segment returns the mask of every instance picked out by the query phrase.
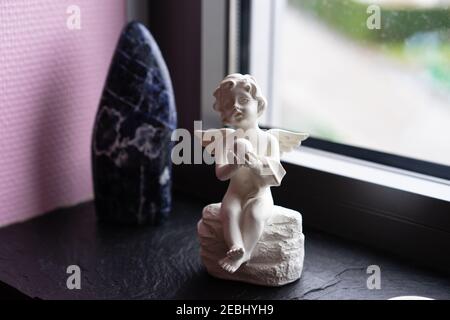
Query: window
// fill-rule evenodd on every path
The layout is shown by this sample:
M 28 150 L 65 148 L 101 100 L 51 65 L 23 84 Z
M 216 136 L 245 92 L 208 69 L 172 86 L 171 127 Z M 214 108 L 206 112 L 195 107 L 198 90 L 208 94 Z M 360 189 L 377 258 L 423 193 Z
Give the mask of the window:
M 265 120 L 266 125 L 310 132 L 313 138 L 308 144 L 331 151 L 444 178 L 450 180 L 450 1 L 417 0 L 413 1 L 395 0 L 263 0 L 252 2 L 251 19 L 253 28 L 250 52 L 250 72 L 263 79 L 263 87 L 268 94 L 272 111 Z
M 281 186 L 272 189 L 276 204 L 297 210 L 302 213 L 304 226 L 330 233 L 377 248 L 408 259 L 416 263 L 450 271 L 450 256 L 441 253 L 447 252 L 450 245 L 450 221 L 448 217 L 450 205 L 450 171 L 448 165 L 435 163 L 389 153 L 384 149 L 374 152 L 367 144 L 359 148 L 351 145 L 352 141 L 333 139 L 311 129 L 313 134 L 322 138 L 311 138 L 306 141 L 309 146 L 290 153 L 291 159 L 283 159 L 287 174 Z M 326 30 L 330 29 L 344 39 L 350 36 L 332 26 L 331 22 L 321 21 L 311 7 L 291 7 L 291 3 L 286 0 L 198 0 L 202 4 L 192 9 L 192 3 L 183 10 L 195 11 L 194 18 L 201 12 L 201 24 L 193 24 L 194 19 L 182 10 L 172 21 L 182 20 L 184 24 L 176 33 L 169 32 L 171 28 L 160 28 L 160 39 L 166 40 L 166 57 L 174 84 L 178 105 L 180 127 L 192 130 L 194 120 L 203 120 L 203 128 L 217 128 L 222 125 L 219 118 L 212 108 L 213 102 L 212 91 L 228 72 L 253 73 L 265 92 L 270 105 L 268 116 L 264 121 L 265 125 L 308 131 L 307 123 L 294 124 L 295 128 L 283 124 L 283 119 L 279 117 L 283 108 L 278 102 L 284 79 L 279 76 L 282 50 L 282 28 L 286 21 L 285 15 L 287 10 L 303 10 L 301 14 L 312 16 L 311 20 Z M 208 202 L 221 200 L 227 185 L 216 181 L 213 166 L 179 165 L 174 167 L 174 187 L 178 190 Z M 288 113 L 289 118 L 298 119 L 300 110 Z M 172 7 L 168 6 L 164 8 L 173 15 Z M 167 25 L 167 19 L 160 19 L 160 23 Z M 322 0 L 310 0 L 315 4 L 320 4 Z M 448 176 L 447 180 L 434 177 L 429 174 L 439 177 Z M 165 2 L 157 2 L 159 6 L 165 6 Z M 338 82 L 336 88 L 346 85 Z M 341 1 L 329 1 L 330 5 Z M 409 169 L 405 171 L 391 166 Z

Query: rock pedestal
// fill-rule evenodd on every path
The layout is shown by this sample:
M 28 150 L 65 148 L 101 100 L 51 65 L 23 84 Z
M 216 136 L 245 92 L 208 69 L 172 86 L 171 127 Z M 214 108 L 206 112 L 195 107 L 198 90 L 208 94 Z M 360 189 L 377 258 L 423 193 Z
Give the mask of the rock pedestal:
M 221 203 L 207 205 L 203 210 L 202 218 L 198 224 L 198 235 L 201 247 L 201 258 L 209 274 L 218 278 L 239 281 L 266 286 L 281 286 L 299 279 L 302 273 L 304 256 L 304 236 L 302 232 L 302 217 L 299 212 L 281 207 L 275 205 L 273 215 L 269 220 L 249 262 L 240 267 L 235 273 L 231 274 L 225 271 L 219 266 L 218 261 L 225 256 L 228 249 L 224 240 L 222 227 L 219 215 Z

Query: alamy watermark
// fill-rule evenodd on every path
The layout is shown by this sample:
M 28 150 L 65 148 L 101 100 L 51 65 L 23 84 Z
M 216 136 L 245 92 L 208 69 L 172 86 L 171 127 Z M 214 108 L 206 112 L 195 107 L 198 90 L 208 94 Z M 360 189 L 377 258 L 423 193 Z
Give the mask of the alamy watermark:
M 73 289 L 80 290 L 81 288 L 81 270 L 79 266 L 77 265 L 71 265 L 67 267 L 66 272 L 66 273 L 71 275 L 66 279 L 66 285 L 69 290 L 75 290 Z
M 264 163 L 264 159 L 270 159 L 279 160 L 279 151 L 278 138 L 275 132 L 268 133 L 256 128 L 251 128 L 246 130 L 240 129 L 229 129 L 225 128 L 219 129 L 202 130 L 202 121 L 194 121 L 194 138 L 188 130 L 180 128 L 175 130 L 172 134 L 171 140 L 178 143 L 173 147 L 171 156 L 173 164 L 177 165 L 184 164 L 233 164 L 261 169 L 261 175 L 271 174 L 270 167 L 270 163 Z M 258 157 L 257 150 L 267 150 L 267 157 Z
M 371 265 L 367 267 L 366 273 L 371 275 L 367 278 L 366 284 L 368 289 L 372 290 L 376 289 L 377 290 L 381 289 L 381 268 L 377 265 Z
M 380 6 L 376 5 L 371 5 L 367 7 L 366 13 L 371 15 L 366 19 L 366 25 L 369 30 L 380 30 L 381 28 L 381 10 Z
M 79 6 L 77 5 L 71 5 L 67 7 L 66 12 L 68 15 L 66 22 L 66 25 L 69 30 L 81 30 L 81 10 Z

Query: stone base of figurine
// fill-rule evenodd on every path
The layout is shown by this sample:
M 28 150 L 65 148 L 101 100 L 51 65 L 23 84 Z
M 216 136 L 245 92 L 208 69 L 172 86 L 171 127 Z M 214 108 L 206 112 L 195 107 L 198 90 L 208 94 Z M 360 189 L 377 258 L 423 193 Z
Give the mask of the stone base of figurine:
M 239 268 L 235 273 L 229 273 L 221 268 L 218 261 L 224 257 L 228 249 L 224 240 L 222 227 L 219 215 L 221 203 L 207 205 L 203 210 L 202 218 L 198 224 L 198 235 L 201 247 L 201 258 L 209 274 L 218 278 L 244 282 L 266 286 L 281 286 L 295 281 L 301 277 L 304 257 L 304 236 L 302 232 L 302 217 L 299 212 L 275 205 L 273 215 L 269 220 L 250 260 Z

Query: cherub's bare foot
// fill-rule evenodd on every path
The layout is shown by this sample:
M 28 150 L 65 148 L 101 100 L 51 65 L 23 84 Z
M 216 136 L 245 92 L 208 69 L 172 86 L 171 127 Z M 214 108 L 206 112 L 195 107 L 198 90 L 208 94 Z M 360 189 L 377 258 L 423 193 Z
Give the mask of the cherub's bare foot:
M 225 257 L 219 261 L 219 265 L 226 271 L 230 273 L 234 273 L 238 270 L 240 266 L 249 260 L 249 258 L 245 254 L 241 257 L 236 259 L 236 258 Z
M 232 248 L 226 253 L 227 257 L 232 258 L 239 258 L 243 256 L 245 251 L 244 248 L 236 246 L 232 246 Z

